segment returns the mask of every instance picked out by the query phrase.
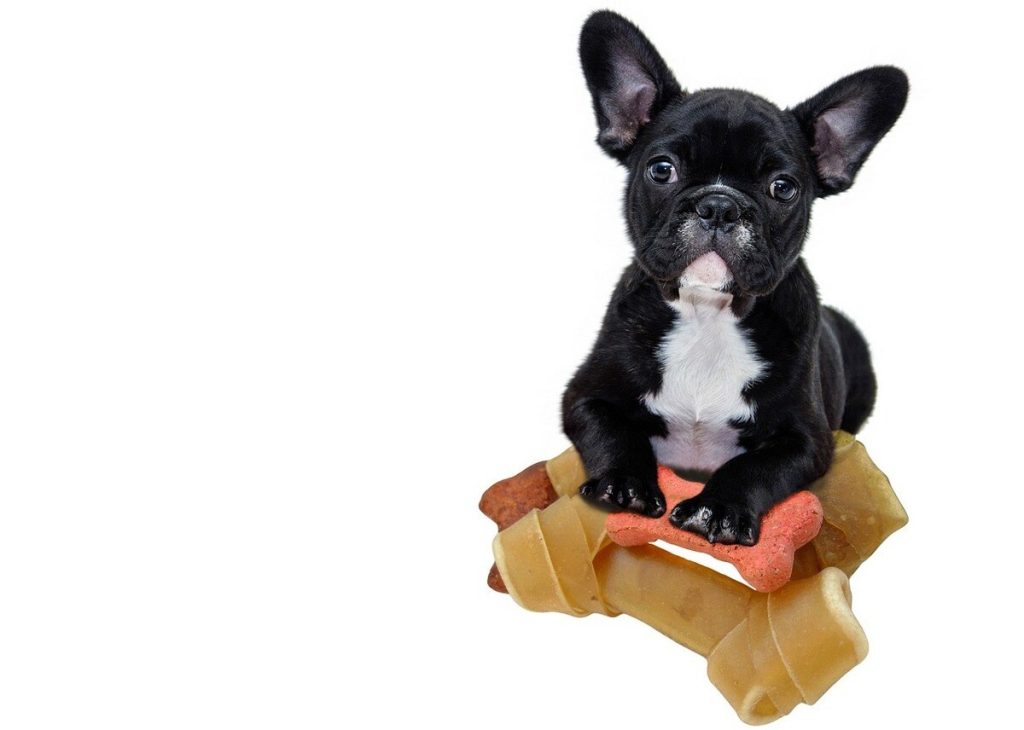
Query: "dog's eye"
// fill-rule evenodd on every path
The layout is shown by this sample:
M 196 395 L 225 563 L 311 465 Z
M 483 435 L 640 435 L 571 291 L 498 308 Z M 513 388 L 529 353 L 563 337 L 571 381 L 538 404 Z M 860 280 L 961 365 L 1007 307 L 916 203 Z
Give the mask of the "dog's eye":
M 667 184 L 677 181 L 678 177 L 674 166 L 669 160 L 660 159 L 650 163 L 648 167 L 648 175 L 653 182 L 660 184 Z
M 792 201 L 796 197 L 798 190 L 796 183 L 791 179 L 787 177 L 778 177 L 770 183 L 769 192 L 770 196 L 775 199 L 784 202 Z

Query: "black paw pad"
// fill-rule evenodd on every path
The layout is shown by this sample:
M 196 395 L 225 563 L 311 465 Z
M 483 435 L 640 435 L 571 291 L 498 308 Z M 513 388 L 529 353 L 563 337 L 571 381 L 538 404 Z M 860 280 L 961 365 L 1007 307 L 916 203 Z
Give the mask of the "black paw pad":
M 711 543 L 753 545 L 759 540 L 760 516 L 745 505 L 705 497 L 699 495 L 676 505 L 669 517 L 670 523 L 679 528 L 702 536 Z
M 580 494 L 591 503 L 610 511 L 628 511 L 651 517 L 659 517 L 666 512 L 665 498 L 655 483 L 649 485 L 634 477 L 623 476 L 616 474 L 608 474 L 602 477 L 589 480 L 580 487 Z

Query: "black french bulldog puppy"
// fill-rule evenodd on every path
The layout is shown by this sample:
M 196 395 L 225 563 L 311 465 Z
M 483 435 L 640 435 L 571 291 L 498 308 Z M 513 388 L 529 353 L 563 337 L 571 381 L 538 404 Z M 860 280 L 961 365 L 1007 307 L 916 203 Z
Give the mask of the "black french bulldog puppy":
M 844 78 L 793 109 L 783 110 L 751 93 L 735 90 L 684 91 L 653 46 L 632 22 L 603 10 L 587 19 L 580 38 L 580 55 L 599 128 L 598 144 L 628 169 L 623 210 L 636 254 L 614 291 L 593 350 L 568 385 L 563 401 L 563 428 L 582 457 L 589 479 L 579 490 L 585 498 L 606 508 L 660 517 L 667 508 L 655 478 L 657 462 L 708 480 L 702 493 L 673 507 L 670 522 L 718 543 L 756 544 L 762 516 L 774 505 L 822 475 L 831 463 L 835 428 L 857 433 L 873 408 L 876 386 L 866 341 L 847 318 L 820 303 L 816 286 L 801 256 L 813 200 L 849 189 L 860 166 L 902 112 L 909 87 L 905 74 L 894 66 L 869 68 Z

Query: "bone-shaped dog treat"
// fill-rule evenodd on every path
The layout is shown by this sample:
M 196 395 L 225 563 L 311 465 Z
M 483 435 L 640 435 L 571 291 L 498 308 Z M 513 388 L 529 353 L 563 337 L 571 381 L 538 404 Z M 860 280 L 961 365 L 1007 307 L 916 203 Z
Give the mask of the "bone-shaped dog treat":
M 792 573 L 793 578 L 812 576 L 827 566 L 838 567 L 849 576 L 891 534 L 907 523 L 907 515 L 885 476 L 873 463 L 862 444 L 849 434 L 839 430 L 834 436 L 835 447 L 832 465 L 824 476 L 808 488 L 819 498 L 824 514 L 824 521 L 816 538 L 796 552 Z M 534 508 L 544 508 L 559 495 L 573 495 L 587 478 L 576 450 L 570 448 L 549 461 L 532 465 L 516 476 L 500 481 L 485 492 L 479 507 L 503 529 Z M 506 592 L 499 573 L 493 566 L 487 582 L 495 590 Z
M 493 547 L 498 568 L 511 596 L 525 608 L 541 611 L 558 611 L 574 615 L 627 613 L 708 658 L 708 675 L 745 722 L 766 723 L 787 713 L 800 702 L 813 703 L 841 676 L 863 659 L 867 649 L 866 638 L 851 611 L 848 579 L 840 570 L 828 568 L 812 578 L 792 582 L 772 594 L 760 594 L 723 575 L 649 545 L 626 549 L 610 542 L 604 528 L 606 515 L 576 496 L 562 497 L 543 510 L 534 510 L 497 535 Z
M 884 473 L 874 464 L 862 443 L 849 433 L 839 431 L 834 434 L 834 451 L 832 464 L 826 474 L 808 487 L 822 505 L 824 520 L 817 536 L 796 553 L 792 578 L 808 577 L 828 566 L 838 567 L 849 576 L 892 534 L 907 524 L 908 517 Z M 545 464 L 545 470 L 555 493 L 559 495 L 574 495 L 586 478 L 580 457 L 571 447 Z M 533 505 L 539 508 L 545 504 Z
M 606 526 L 610 538 L 616 543 L 627 547 L 645 544 L 659 539 L 681 547 L 705 553 L 733 564 L 744 579 L 758 591 L 769 592 L 782 587 L 791 577 L 795 552 L 817 535 L 822 523 L 822 508 L 817 498 L 807 490 L 791 496 L 768 512 L 762 520 L 759 542 L 753 546 L 712 544 L 702 537 L 671 525 L 668 520 L 669 510 L 661 518 L 655 519 L 627 512 L 616 513 L 608 516 Z M 659 467 L 658 482 L 670 507 L 701 492 L 704 485 L 683 480 L 666 467 Z

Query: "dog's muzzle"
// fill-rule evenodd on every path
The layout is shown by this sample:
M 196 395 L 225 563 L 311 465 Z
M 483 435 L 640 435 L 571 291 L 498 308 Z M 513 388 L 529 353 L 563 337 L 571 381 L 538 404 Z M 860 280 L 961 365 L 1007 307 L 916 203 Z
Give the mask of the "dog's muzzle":
M 740 192 L 728 186 L 715 184 L 706 186 L 695 191 L 690 197 L 693 212 L 688 213 L 677 231 L 678 241 L 695 253 L 714 251 L 725 252 L 727 248 L 740 249 L 748 247 L 754 236 L 753 224 L 744 217 L 744 211 L 752 207 L 753 203 Z M 730 258 L 729 252 L 724 257 Z

